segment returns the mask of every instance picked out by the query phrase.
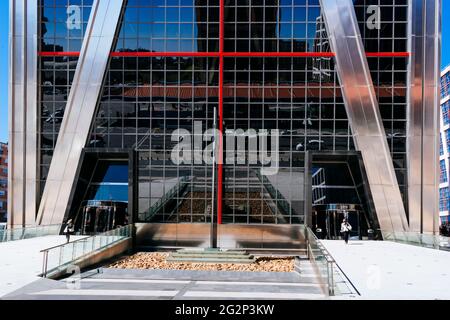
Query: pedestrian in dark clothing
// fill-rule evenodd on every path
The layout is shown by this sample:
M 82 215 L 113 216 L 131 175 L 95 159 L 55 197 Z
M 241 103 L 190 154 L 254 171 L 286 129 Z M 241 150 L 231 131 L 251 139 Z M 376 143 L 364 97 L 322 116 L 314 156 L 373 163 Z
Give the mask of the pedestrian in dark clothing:
M 352 229 L 352 226 L 348 223 L 347 219 L 344 219 L 341 225 L 341 233 L 343 233 L 343 237 L 346 244 L 348 244 L 350 233 Z
M 64 233 L 66 236 L 67 243 L 71 242 L 70 241 L 70 237 L 72 232 L 74 232 L 74 226 L 72 220 L 68 220 L 67 224 L 64 230 Z

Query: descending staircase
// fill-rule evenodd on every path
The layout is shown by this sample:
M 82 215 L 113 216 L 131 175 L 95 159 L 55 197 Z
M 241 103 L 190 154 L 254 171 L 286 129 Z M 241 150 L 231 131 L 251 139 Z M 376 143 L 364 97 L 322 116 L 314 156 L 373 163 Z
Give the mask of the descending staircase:
M 245 251 L 232 250 L 212 249 L 182 249 L 170 254 L 166 260 L 167 262 L 184 263 L 223 263 L 246 264 L 250 264 L 255 262 L 256 258 Z

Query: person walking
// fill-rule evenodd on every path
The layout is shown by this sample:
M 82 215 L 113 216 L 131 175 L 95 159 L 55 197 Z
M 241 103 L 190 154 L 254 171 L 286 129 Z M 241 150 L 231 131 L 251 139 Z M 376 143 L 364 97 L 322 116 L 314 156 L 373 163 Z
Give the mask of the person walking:
M 348 244 L 350 233 L 351 229 L 352 231 L 352 226 L 351 226 L 346 218 L 345 217 L 341 225 L 341 233 L 343 233 L 344 240 L 346 244 Z
M 74 232 L 74 227 L 72 219 L 69 219 L 64 230 L 64 233 L 66 236 L 67 243 L 71 242 L 70 241 L 70 237 L 72 232 Z

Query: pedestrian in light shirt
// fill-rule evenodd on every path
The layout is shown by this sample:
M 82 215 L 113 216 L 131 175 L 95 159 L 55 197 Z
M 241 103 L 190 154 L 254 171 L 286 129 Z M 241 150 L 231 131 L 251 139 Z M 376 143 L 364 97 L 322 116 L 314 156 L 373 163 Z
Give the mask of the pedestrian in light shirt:
M 343 237 L 346 244 L 348 244 L 349 238 L 350 233 L 352 229 L 352 227 L 347 220 L 345 217 L 341 225 L 341 233 L 343 233 Z

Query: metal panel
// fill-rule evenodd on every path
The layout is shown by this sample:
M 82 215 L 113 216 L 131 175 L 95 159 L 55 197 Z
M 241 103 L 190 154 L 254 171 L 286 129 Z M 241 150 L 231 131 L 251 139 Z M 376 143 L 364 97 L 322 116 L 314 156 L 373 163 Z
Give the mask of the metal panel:
M 278 249 L 301 250 L 305 242 L 303 227 L 298 225 L 255 225 L 233 224 L 218 225 L 218 247 L 226 249 L 242 248 L 249 249 Z M 136 247 L 200 247 L 207 248 L 210 244 L 210 233 L 211 229 L 210 224 L 169 224 L 147 223 L 136 223 Z
M 423 149 L 422 153 L 423 161 L 423 177 L 422 186 L 423 190 L 422 217 L 422 233 L 430 234 L 439 234 L 439 169 L 439 120 L 440 92 L 441 34 L 441 1 L 437 0 L 431 1 L 427 0 L 425 11 L 425 26 L 426 26 L 424 43 L 425 47 L 424 76 L 424 98 L 423 111 L 424 115 L 423 138 Z
M 39 159 L 37 149 L 38 111 L 37 106 L 37 86 L 38 72 L 37 68 L 38 36 L 38 0 L 10 0 L 10 27 L 9 42 L 10 48 L 9 71 L 9 166 L 8 183 L 9 187 L 8 198 L 8 222 L 11 227 L 23 227 L 35 224 L 37 204 L 37 174 Z
M 349 120 L 353 132 L 356 149 L 361 151 L 373 199 L 381 230 L 383 234 L 391 232 L 404 232 L 408 230 L 408 225 L 405 211 L 386 137 L 370 72 L 352 0 L 321 0 L 322 9 L 324 16 L 332 50 L 336 53 L 336 68 Z
M 438 233 L 439 223 L 439 95 L 440 40 L 441 34 L 440 16 L 441 0 L 410 0 L 410 43 L 411 59 L 409 81 L 409 100 L 407 138 L 408 166 L 408 197 L 410 232 Z
M 71 192 L 76 182 L 76 175 L 82 152 L 89 135 L 104 77 L 108 63 L 111 50 L 121 14 L 124 0 L 96 0 L 94 2 L 82 47 L 79 60 L 68 100 L 57 143 L 55 149 L 38 214 L 38 224 L 44 225 L 49 224 L 58 224 L 63 222 L 67 209 Z
M 412 54 L 410 62 L 409 98 L 407 132 L 407 150 L 408 172 L 408 202 L 410 230 L 414 232 L 421 232 L 421 222 L 422 192 L 421 188 L 422 180 L 422 115 L 423 85 L 422 69 L 423 53 L 423 29 L 424 25 L 423 20 L 423 0 L 410 0 L 410 33 L 410 50 Z

